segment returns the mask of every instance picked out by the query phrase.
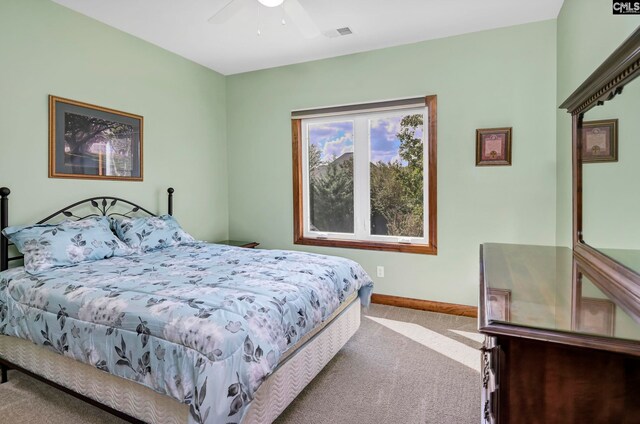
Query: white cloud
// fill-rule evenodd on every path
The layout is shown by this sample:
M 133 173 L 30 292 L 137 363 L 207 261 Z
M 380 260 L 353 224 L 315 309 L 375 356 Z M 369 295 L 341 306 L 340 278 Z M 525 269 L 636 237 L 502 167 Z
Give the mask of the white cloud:
M 400 119 L 396 120 L 392 119 L 388 119 L 386 123 L 386 127 L 385 127 L 387 135 L 386 134 L 387 141 L 393 141 L 397 140 L 397 135 L 400 131 L 401 127 L 400 123 Z
M 329 161 L 340 156 L 345 153 L 353 151 L 353 137 L 352 133 L 347 133 L 341 137 L 331 141 L 327 141 L 324 145 L 322 152 L 322 161 Z
M 353 122 L 349 121 L 343 122 L 335 122 L 312 124 L 309 127 L 309 131 L 314 140 L 318 141 L 320 143 L 334 138 L 344 134 L 353 132 Z
M 371 129 L 380 137 L 384 137 L 388 142 L 392 142 L 397 140 L 397 135 L 400 131 L 401 127 L 401 118 L 397 117 L 393 117 L 391 118 L 385 118 L 375 119 L 371 121 Z

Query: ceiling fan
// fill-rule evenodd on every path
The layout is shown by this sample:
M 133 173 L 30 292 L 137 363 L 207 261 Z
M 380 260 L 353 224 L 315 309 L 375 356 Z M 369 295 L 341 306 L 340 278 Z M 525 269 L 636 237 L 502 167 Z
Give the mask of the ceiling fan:
M 274 8 L 280 6 L 283 8 L 282 25 L 286 24 L 285 14 L 289 18 L 302 34 L 306 38 L 312 38 L 317 36 L 321 33 L 316 24 L 307 11 L 298 0 L 229 0 L 221 9 L 208 19 L 208 22 L 217 25 L 222 24 L 226 22 L 242 10 L 253 5 L 260 7 Z M 260 35 L 260 24 L 258 24 L 258 35 Z

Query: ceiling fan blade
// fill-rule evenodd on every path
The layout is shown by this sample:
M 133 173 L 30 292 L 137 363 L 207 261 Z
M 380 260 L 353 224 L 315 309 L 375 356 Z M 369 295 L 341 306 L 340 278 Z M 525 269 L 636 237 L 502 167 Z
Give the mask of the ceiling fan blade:
M 300 3 L 298 0 L 284 0 L 284 6 L 285 12 L 289 17 L 293 23 L 300 31 L 305 38 L 313 38 L 321 34 L 320 30 L 305 8 Z
M 208 19 L 208 22 L 212 24 L 221 24 L 226 22 L 245 8 L 246 4 L 245 0 L 230 0 L 217 12 Z

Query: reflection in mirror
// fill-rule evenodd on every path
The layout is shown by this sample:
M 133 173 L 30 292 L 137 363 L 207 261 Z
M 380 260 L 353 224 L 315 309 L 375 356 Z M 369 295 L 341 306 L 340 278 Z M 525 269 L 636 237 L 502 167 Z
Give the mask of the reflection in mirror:
M 488 314 L 493 320 L 505 322 L 509 322 L 511 319 L 510 315 L 511 301 L 511 290 L 495 288 L 488 288 Z
M 583 227 L 582 236 L 584 242 L 639 273 L 640 270 L 640 174 L 640 78 L 626 85 L 623 92 L 600 106 L 596 106 L 584 115 L 582 127 L 580 131 L 582 143 L 582 188 L 583 192 L 582 223 Z
M 483 265 L 486 290 L 485 298 L 486 312 L 489 321 L 507 323 L 540 328 L 565 330 L 570 328 L 570 314 L 572 277 L 572 250 L 564 247 L 485 243 L 483 247 Z
M 529 328 L 577 333 L 640 341 L 640 314 L 627 312 L 629 306 L 619 302 L 600 288 L 601 283 L 588 277 L 584 264 L 576 260 L 571 249 L 561 247 L 490 243 L 484 243 L 482 247 L 482 259 L 485 313 L 488 323 L 500 323 Z M 638 314 L 638 321 L 633 319 Z
M 598 286 L 585 275 L 578 271 L 577 282 L 574 289 L 574 304 L 572 318 L 572 330 L 601 336 L 614 337 L 623 339 L 640 340 L 640 325 L 628 314 L 611 300 L 607 295 L 602 292 Z

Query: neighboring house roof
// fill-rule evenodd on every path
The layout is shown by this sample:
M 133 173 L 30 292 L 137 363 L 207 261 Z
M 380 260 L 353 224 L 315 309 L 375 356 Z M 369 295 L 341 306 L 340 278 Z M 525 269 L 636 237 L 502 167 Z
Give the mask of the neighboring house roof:
M 353 160 L 353 152 L 346 152 L 348 153 L 344 153 L 333 161 L 332 160 L 331 164 L 337 164 L 335 165 L 341 164 L 348 160 Z
M 327 174 L 329 166 L 335 165 L 339 165 L 349 160 L 353 160 L 353 152 L 347 152 L 336 158 L 332 161 L 328 163 L 324 163 L 318 166 L 312 173 L 312 177 L 319 178 L 323 178 Z

